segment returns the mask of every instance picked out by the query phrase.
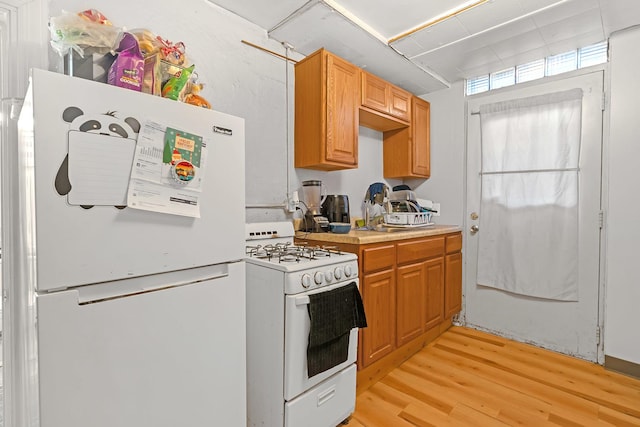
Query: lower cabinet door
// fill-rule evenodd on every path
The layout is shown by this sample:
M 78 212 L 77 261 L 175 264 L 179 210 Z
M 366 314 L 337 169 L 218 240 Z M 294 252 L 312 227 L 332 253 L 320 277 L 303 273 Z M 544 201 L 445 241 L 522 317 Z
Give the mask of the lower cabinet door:
M 444 257 L 430 259 L 425 262 L 426 275 L 425 296 L 425 331 L 440 324 L 444 317 L 444 309 L 443 305 L 444 297 Z
M 449 318 L 461 311 L 462 301 L 462 253 L 460 252 L 450 254 L 445 256 L 445 317 Z
M 362 337 L 361 361 L 363 368 L 395 350 L 396 332 L 396 299 L 395 270 L 391 269 L 367 275 L 360 281 L 363 288 L 363 300 L 368 326 L 360 330 Z
M 397 279 L 397 346 L 400 346 L 419 336 L 424 330 L 424 297 L 426 281 L 426 275 L 425 262 L 422 262 L 414 264 L 398 267 L 396 275 Z

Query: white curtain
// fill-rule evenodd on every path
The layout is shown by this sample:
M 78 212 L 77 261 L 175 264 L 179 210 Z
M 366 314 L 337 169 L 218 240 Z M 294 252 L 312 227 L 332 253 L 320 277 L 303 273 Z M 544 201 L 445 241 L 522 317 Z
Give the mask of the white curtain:
M 501 289 L 518 294 L 554 300 L 578 301 L 578 196 L 582 93 L 580 89 L 480 106 L 482 164 L 481 181 L 480 229 L 478 255 L 478 284 Z

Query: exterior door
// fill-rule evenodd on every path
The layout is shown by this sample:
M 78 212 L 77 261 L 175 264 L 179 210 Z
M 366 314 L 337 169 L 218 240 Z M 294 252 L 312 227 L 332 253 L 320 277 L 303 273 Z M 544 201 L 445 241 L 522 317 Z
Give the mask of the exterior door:
M 586 74 L 534 84 L 472 98 L 468 102 L 467 157 L 467 205 L 465 217 L 465 261 L 466 265 L 465 286 L 465 322 L 470 326 L 496 333 L 500 335 L 592 361 L 597 361 L 602 355 L 599 333 L 600 319 L 600 306 L 599 299 L 601 166 L 603 99 L 603 71 L 597 71 Z M 483 229 L 473 230 L 481 224 L 480 202 L 481 198 L 481 148 L 480 117 L 477 113 L 481 105 L 568 90 L 580 87 L 583 92 L 582 109 L 581 142 L 578 181 L 578 249 L 578 300 L 569 302 L 529 297 L 478 285 L 477 280 L 478 241 Z

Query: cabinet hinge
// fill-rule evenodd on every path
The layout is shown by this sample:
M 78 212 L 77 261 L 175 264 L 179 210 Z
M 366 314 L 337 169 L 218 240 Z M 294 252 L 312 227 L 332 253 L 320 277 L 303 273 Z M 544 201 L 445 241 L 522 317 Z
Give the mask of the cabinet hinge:
M 599 228 L 602 229 L 604 228 L 604 211 L 600 211 L 598 215 L 599 215 L 598 222 L 599 220 Z
M 604 111 L 606 110 L 606 92 L 603 91 L 602 93 L 601 106 L 601 110 Z
M 596 339 L 597 343 L 595 344 L 600 345 L 601 343 L 601 330 L 600 326 L 597 326 L 596 329 Z

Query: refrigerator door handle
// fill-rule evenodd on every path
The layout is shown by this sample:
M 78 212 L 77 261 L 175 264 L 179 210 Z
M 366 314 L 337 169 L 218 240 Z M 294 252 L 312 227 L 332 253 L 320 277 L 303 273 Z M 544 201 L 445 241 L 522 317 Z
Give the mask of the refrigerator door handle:
M 217 265 L 195 268 L 126 279 L 110 282 L 106 282 L 74 288 L 78 295 L 78 304 L 82 305 L 95 303 L 147 293 L 160 291 L 171 288 L 188 285 L 200 282 L 213 280 L 229 276 L 229 264 L 217 264 Z

